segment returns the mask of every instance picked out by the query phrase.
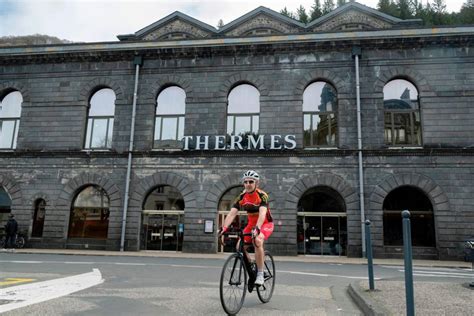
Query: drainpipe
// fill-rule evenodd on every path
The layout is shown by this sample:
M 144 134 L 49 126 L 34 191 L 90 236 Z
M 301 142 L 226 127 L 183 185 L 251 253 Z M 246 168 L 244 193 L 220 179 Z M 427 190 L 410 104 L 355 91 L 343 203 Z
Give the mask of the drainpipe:
M 143 61 L 141 56 L 135 56 L 134 60 L 135 70 L 135 78 L 133 100 L 132 109 L 132 113 L 131 128 L 129 145 L 127 169 L 125 187 L 124 201 L 122 221 L 122 225 L 120 247 L 120 251 L 123 252 L 124 250 L 126 227 L 126 223 L 128 207 L 130 182 L 131 174 L 132 154 L 134 143 L 134 137 L 135 123 L 136 111 L 137 95 L 139 74 L 139 70 L 141 65 L 142 65 Z
M 364 177 L 363 168 L 362 145 L 361 122 L 360 90 L 359 65 L 359 57 L 361 54 L 361 48 L 358 46 L 354 46 L 352 50 L 352 55 L 355 60 L 356 87 L 356 93 L 357 115 L 357 127 L 358 149 L 358 162 L 359 184 L 360 217 L 361 233 L 362 249 L 363 257 L 366 257 L 365 230 L 365 221 L 364 190 Z

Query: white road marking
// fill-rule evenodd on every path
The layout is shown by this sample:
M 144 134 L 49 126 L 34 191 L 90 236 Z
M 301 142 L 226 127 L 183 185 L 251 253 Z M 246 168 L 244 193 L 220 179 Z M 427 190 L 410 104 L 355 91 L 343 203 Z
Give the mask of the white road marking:
M 120 263 L 118 262 L 113 264 L 117 265 L 132 266 L 145 266 L 148 264 L 140 263 Z
M 12 301 L 11 303 L 0 305 L 0 313 L 10 311 L 19 308 L 57 298 L 103 283 L 104 281 L 100 272 L 98 269 L 93 269 L 93 271 L 79 275 L 39 282 L 4 288 L 0 290 L 0 300 Z
M 61 263 L 68 264 L 86 264 L 90 265 L 91 264 L 95 264 L 95 262 L 76 262 L 66 261 Z
M 447 272 L 428 271 L 418 270 L 413 270 L 414 273 L 419 273 L 423 274 L 424 273 L 428 274 L 446 276 L 444 275 L 461 276 L 467 276 L 474 277 L 474 274 L 466 273 Z M 400 272 L 405 272 L 404 268 L 400 270 Z
M 303 275 L 307 275 L 325 277 L 336 277 L 352 279 L 367 279 L 367 276 L 360 277 L 352 276 L 337 275 L 327 274 L 311 273 L 307 272 L 289 271 L 281 271 L 277 270 L 277 272 L 281 273 L 285 273 Z M 374 278 L 374 280 L 381 280 L 381 278 Z
M 449 275 L 441 275 L 429 274 L 425 274 L 413 273 L 413 276 L 433 277 L 442 278 L 460 278 L 465 279 L 467 278 L 463 276 Z

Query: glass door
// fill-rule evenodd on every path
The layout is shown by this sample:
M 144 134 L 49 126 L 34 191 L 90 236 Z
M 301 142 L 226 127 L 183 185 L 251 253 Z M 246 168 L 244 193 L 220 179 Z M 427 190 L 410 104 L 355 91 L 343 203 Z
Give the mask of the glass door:
M 218 242 L 218 252 L 234 252 L 236 248 L 238 240 L 238 233 L 239 229 L 243 229 L 246 225 L 247 219 L 246 212 L 239 212 L 230 226 L 229 225 L 228 232 L 229 234 L 225 235 L 223 241 L 223 246 Z M 226 216 L 227 216 L 228 212 L 220 212 L 218 216 L 220 221 L 218 221 L 219 225 L 218 227 L 222 227 Z
M 143 214 L 143 223 L 142 227 L 144 234 L 142 249 L 149 250 L 181 251 L 183 242 L 184 232 L 184 213 L 174 212 L 169 213 L 165 211 L 149 211 Z
M 346 255 L 347 235 L 347 225 L 346 216 L 338 215 L 333 215 L 331 216 L 326 213 L 310 213 L 302 214 L 300 213 L 297 220 L 297 246 L 299 254 L 320 255 L 335 255 L 337 256 Z

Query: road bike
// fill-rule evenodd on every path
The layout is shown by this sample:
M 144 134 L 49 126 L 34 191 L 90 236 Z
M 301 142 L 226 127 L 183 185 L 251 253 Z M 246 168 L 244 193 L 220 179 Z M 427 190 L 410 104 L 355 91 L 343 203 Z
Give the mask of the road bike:
M 265 251 L 264 268 L 264 284 L 260 286 L 255 285 L 257 270 L 256 263 L 250 260 L 248 253 L 244 247 L 244 236 L 251 236 L 251 233 L 243 233 L 241 229 L 238 233 L 239 239 L 238 246 L 235 253 L 231 254 L 224 264 L 221 274 L 220 281 L 220 298 L 223 309 L 229 315 L 235 315 L 239 312 L 243 305 L 247 290 L 250 294 L 256 288 L 259 299 L 263 303 L 269 302 L 273 294 L 275 283 L 275 264 L 272 256 L 269 251 Z M 226 233 L 223 235 L 235 234 L 235 233 Z
M 15 248 L 22 248 L 24 247 L 26 243 L 26 239 L 24 234 L 22 233 L 18 233 L 16 236 L 15 244 Z M 0 237 L 0 248 L 5 248 L 6 246 L 6 235 L 2 235 L 4 236 Z

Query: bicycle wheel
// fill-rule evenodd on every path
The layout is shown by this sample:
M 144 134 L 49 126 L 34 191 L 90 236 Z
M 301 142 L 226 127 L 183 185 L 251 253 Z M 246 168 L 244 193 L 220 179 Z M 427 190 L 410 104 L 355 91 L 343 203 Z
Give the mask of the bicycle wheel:
M 25 240 L 24 237 L 20 236 L 21 237 L 17 237 L 16 242 L 16 248 L 23 248 L 25 244 Z
M 221 275 L 220 282 L 220 298 L 222 306 L 225 312 L 230 315 L 234 315 L 239 312 L 243 304 L 245 298 L 247 287 L 247 273 L 245 269 L 243 259 L 236 252 L 228 258 L 224 264 Z
M 275 283 L 276 273 L 274 261 L 272 255 L 267 251 L 265 251 L 264 272 L 264 284 L 258 287 L 257 288 L 257 293 L 259 298 L 262 303 L 266 303 L 269 302 L 273 294 Z

